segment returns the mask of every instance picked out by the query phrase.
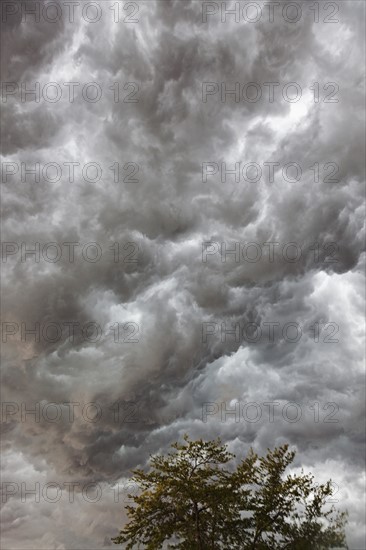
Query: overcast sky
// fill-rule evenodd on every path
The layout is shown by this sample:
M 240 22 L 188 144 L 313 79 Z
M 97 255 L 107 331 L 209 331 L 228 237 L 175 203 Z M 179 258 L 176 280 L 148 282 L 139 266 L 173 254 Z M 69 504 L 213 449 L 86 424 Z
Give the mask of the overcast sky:
M 287 441 L 297 452 L 295 467 L 311 471 L 319 482 L 334 480 L 336 507 L 349 510 L 348 541 L 351 549 L 365 549 L 363 522 L 364 338 L 364 1 L 278 3 L 270 8 L 261 2 L 227 2 L 236 12 L 224 15 L 220 2 L 173 0 L 78 2 L 24 2 L 2 1 L 2 127 L 3 277 L 2 336 L 3 446 L 3 547 L 10 550 L 107 548 L 125 521 L 126 482 L 131 468 L 147 466 L 150 453 L 166 452 L 170 444 L 187 433 L 193 438 L 221 438 L 240 459 L 252 447 L 259 453 Z

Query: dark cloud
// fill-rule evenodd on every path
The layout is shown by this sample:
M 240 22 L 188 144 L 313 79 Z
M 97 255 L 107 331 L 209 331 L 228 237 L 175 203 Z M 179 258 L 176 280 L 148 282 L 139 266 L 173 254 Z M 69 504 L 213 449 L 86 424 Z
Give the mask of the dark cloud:
M 3 210 L 3 241 L 17 243 L 20 249 L 3 262 L 3 319 L 20 329 L 3 344 L 2 399 L 20 407 L 4 424 L 5 459 L 3 481 L 35 483 L 79 483 L 73 504 L 65 492 L 59 502 L 23 503 L 18 492 L 3 504 L 6 548 L 105 549 L 125 519 L 122 499 L 115 499 L 115 485 L 124 486 L 131 468 L 146 465 L 150 453 L 162 452 L 186 431 L 193 437 L 221 437 L 239 457 L 252 446 L 259 451 L 286 441 L 299 451 L 296 466 L 310 470 L 321 480 L 331 477 L 339 485 L 339 506 L 350 509 L 349 547 L 363 547 L 361 492 L 364 413 L 363 385 L 364 215 L 364 142 L 363 67 L 364 4 L 353 0 L 340 3 L 339 24 L 315 23 L 308 2 L 302 2 L 303 16 L 297 23 L 288 23 L 280 16 L 253 24 L 214 16 L 202 23 L 202 1 L 138 1 L 138 23 L 113 22 L 112 2 L 101 2 L 103 17 L 93 25 L 81 17 L 81 5 L 71 23 L 65 15 L 57 22 L 21 20 L 22 2 L 14 2 L 19 12 L 3 21 L 2 50 L 3 81 L 45 86 L 50 82 L 60 83 L 61 101 L 22 101 L 20 87 L 3 102 L 3 161 L 19 171 L 2 184 Z M 228 90 L 253 82 L 261 86 L 262 96 L 257 102 L 221 98 L 219 92 L 202 101 L 203 82 L 226 83 Z M 257 182 L 218 173 L 202 181 L 203 162 L 234 169 L 235 163 L 257 163 L 263 174 Z M 21 405 L 58 403 L 62 416 L 56 423 L 41 415 L 38 423 L 29 414 L 20 422 Z M 257 403 L 262 415 L 257 422 L 224 414 L 237 404 Z M 91 504 L 79 488 L 89 482 L 98 483 L 104 496 Z M 21 261 L 21 242 L 30 247 L 40 242 L 40 261 Z M 302 87 L 299 102 L 283 100 L 282 89 L 292 81 Z M 45 243 L 58 243 L 63 255 L 55 264 L 41 254 Z M 87 83 L 98 83 L 103 94 L 98 102 L 87 101 L 83 95 Z M 296 162 L 302 169 L 300 181 L 283 178 L 283 166 Z M 103 254 L 97 262 L 85 260 L 85 244 L 97 242 Z M 256 263 L 242 253 L 244 243 L 258 243 L 262 256 Z M 301 338 L 291 343 L 282 333 L 289 322 L 301 328 Z M 286 243 L 296 243 L 302 253 L 297 261 L 291 261 L 283 253 Z M 22 182 L 21 162 L 33 169 L 37 161 L 41 165 L 39 182 L 29 173 Z M 92 321 L 100 326 L 103 335 L 95 340 L 81 331 Z M 96 402 L 102 414 L 95 422 L 86 415 L 83 405 Z M 63 328 L 61 336 L 52 341 L 52 327 L 46 338 L 41 329 L 55 323 Z M 323 88 L 330 81 L 339 87 L 337 104 L 322 100 L 336 88 Z M 53 172 L 41 172 L 46 163 L 57 163 L 63 170 L 57 182 Z M 95 172 L 82 173 L 86 163 L 98 163 L 102 177 L 92 182 Z M 221 242 L 228 252 L 240 243 L 240 256 L 221 258 Z M 30 333 L 21 340 L 21 328 L 33 329 L 40 322 L 39 342 Z M 255 323 L 262 335 L 254 342 L 244 330 Z M 294 408 L 284 409 L 289 402 L 299 405 L 302 418 L 292 423 Z M 274 102 L 268 101 L 268 82 L 276 82 Z M 72 103 L 65 82 L 78 82 Z M 121 260 L 116 264 L 111 244 L 119 242 Z M 75 339 L 69 338 L 65 323 L 76 323 Z M 269 419 L 267 402 L 277 403 L 272 423 Z M 125 325 L 123 336 L 116 342 L 116 324 Z M 76 403 L 74 419 L 70 422 L 69 407 L 61 403 Z M 75 163 L 75 179 L 70 182 L 68 163 Z M 314 102 L 314 83 L 319 83 L 320 102 Z M 272 182 L 265 163 L 276 163 Z M 76 243 L 73 263 L 66 243 Z M 211 243 L 213 254 L 204 255 L 203 243 Z M 235 328 L 240 325 L 240 338 L 224 332 Z M 270 339 L 268 323 L 279 323 Z M 277 243 L 270 261 L 268 243 Z M 119 182 L 111 167 L 119 162 Z

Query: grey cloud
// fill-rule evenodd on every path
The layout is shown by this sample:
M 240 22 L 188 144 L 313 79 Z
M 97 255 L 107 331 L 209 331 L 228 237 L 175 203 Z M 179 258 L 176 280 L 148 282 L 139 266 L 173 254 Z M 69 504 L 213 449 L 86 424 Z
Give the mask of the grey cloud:
M 59 422 L 8 419 L 2 440 L 8 457 L 3 478 L 12 481 L 99 482 L 105 489 L 105 498 L 93 505 L 81 499 L 72 504 L 62 499 L 58 505 L 22 503 L 18 494 L 3 505 L 7 548 L 106 548 L 126 518 L 110 487 L 128 478 L 131 467 L 146 466 L 150 453 L 162 452 L 186 431 L 193 437 L 221 437 L 239 457 L 252 446 L 259 451 L 287 441 L 298 450 L 296 467 L 304 466 L 320 476 L 331 477 L 340 485 L 341 506 L 350 509 L 349 543 L 353 549 L 363 546 L 360 485 L 364 402 L 361 392 L 363 379 L 364 223 L 364 111 L 361 67 L 364 5 L 359 2 L 342 1 L 338 25 L 312 22 L 305 2 L 303 19 L 294 25 L 277 18 L 274 23 L 221 23 L 217 16 L 202 24 L 201 2 L 139 1 L 139 24 L 114 23 L 109 1 L 103 3 L 103 19 L 92 25 L 77 17 L 74 23 L 63 20 L 56 24 L 22 22 L 16 16 L 5 25 L 2 54 L 3 80 L 46 83 L 55 80 L 99 83 L 104 93 L 98 103 L 86 102 L 78 89 L 74 103 L 21 102 L 17 93 L 3 103 L 3 161 L 32 166 L 36 163 L 98 162 L 104 172 L 99 182 L 84 181 L 79 167 L 73 183 L 64 169 L 60 181 L 21 182 L 18 174 L 2 184 L 3 208 L 3 240 L 17 243 L 80 242 L 73 264 L 64 255 L 58 263 L 21 261 L 19 252 L 3 263 L 3 320 L 33 327 L 35 323 L 96 322 L 104 329 L 103 338 L 93 344 L 78 333 L 73 343 L 64 333 L 58 341 L 21 341 L 19 333 L 3 344 L 2 400 L 31 405 L 37 402 L 97 402 L 104 412 L 98 422 L 86 422 L 78 408 L 73 423 L 64 416 Z M 298 423 L 287 422 L 279 412 L 274 422 L 222 422 L 217 414 L 202 422 L 203 403 L 224 403 L 228 410 L 234 402 L 298 402 L 304 415 Z M 212 241 L 232 248 L 234 243 L 296 242 L 304 252 L 297 262 L 286 261 L 278 250 L 272 263 L 263 256 L 259 262 L 222 260 L 219 251 L 202 262 L 202 243 Z M 223 103 L 218 93 L 202 103 L 202 82 L 281 83 L 276 101 L 235 102 L 231 96 Z M 296 323 L 303 329 L 299 342 L 291 343 L 280 336 L 272 342 L 263 336 L 258 342 L 221 336 L 221 327 L 265 322 Z M 235 181 L 230 175 L 224 184 L 218 174 L 202 182 L 203 162 L 235 164 L 277 162 L 281 165 L 272 184 L 265 175 L 260 182 Z M 337 403 L 339 423 L 316 423 L 308 403 Z M 114 262 L 110 247 L 114 242 L 138 244 L 138 262 Z M 138 103 L 114 102 L 113 82 L 138 83 Z M 327 81 L 339 84 L 338 103 L 314 103 L 310 85 L 318 81 L 322 98 Z M 138 324 L 138 343 L 114 342 L 111 324 Z M 138 182 L 114 182 L 112 164 L 138 163 Z M 116 403 L 137 403 L 137 417 L 134 422 L 116 422 L 110 408 Z M 338 343 L 315 342 L 311 326 L 336 323 Z M 300 84 L 304 95 L 296 105 L 280 98 L 282 85 L 294 81 Z M 281 167 L 295 161 L 303 168 L 301 182 L 288 182 L 281 177 Z M 104 253 L 96 264 L 81 258 L 82 244 L 98 242 Z M 336 264 L 308 249 L 314 244 L 336 243 Z M 338 164 L 337 182 L 323 182 L 323 164 L 331 162 Z M 202 338 L 203 323 L 215 323 L 215 333 L 204 342 Z M 315 182 L 310 167 L 319 162 L 321 181 Z

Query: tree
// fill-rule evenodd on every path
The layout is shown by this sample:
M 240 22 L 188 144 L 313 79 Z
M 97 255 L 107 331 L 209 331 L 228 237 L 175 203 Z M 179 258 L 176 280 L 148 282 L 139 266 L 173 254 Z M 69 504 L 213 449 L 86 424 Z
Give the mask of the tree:
M 175 443 L 171 446 L 176 451 L 163 456 L 152 456 L 150 471 L 134 470 L 132 481 L 136 483 L 141 491 L 140 495 L 130 495 L 136 506 L 126 506 L 130 520 L 117 537 L 112 539 L 115 544 L 127 543 L 126 550 L 133 549 L 135 545 L 151 550 L 157 550 L 165 547 L 186 550 L 212 550 L 225 549 L 256 550 L 309 550 L 324 550 L 330 548 L 347 548 L 344 531 L 347 512 L 336 512 L 334 506 L 327 505 L 327 499 L 332 493 L 331 481 L 321 485 L 314 483 L 314 477 L 301 471 L 301 475 L 284 475 L 287 468 L 293 461 L 295 454 L 285 445 L 268 452 L 265 457 L 260 457 L 251 450 L 248 455 L 236 468 L 227 468 L 228 463 L 235 458 L 218 439 L 206 442 L 202 440 L 192 441 L 185 435 L 183 444 Z

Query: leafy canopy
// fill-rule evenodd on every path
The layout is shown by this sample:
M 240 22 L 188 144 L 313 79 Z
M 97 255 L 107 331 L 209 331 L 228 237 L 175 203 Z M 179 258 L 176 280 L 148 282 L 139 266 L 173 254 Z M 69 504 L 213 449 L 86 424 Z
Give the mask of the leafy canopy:
M 265 457 L 260 457 L 251 450 L 236 468 L 227 468 L 234 457 L 218 439 L 206 442 L 202 440 L 192 441 L 185 434 L 183 443 L 171 444 L 175 451 L 163 456 L 152 456 L 150 471 L 134 470 L 132 480 L 140 489 L 140 495 L 129 495 L 136 505 L 126 507 L 130 521 L 113 541 L 117 544 L 126 543 L 125 549 L 142 548 L 152 550 L 171 548 L 186 550 L 212 550 L 225 549 L 256 550 L 309 550 L 324 550 L 330 548 L 347 548 L 344 531 L 347 512 L 338 512 L 325 501 L 332 495 L 331 481 L 318 485 L 311 474 L 285 475 L 285 470 L 293 462 L 295 454 L 285 445 L 268 452 Z

